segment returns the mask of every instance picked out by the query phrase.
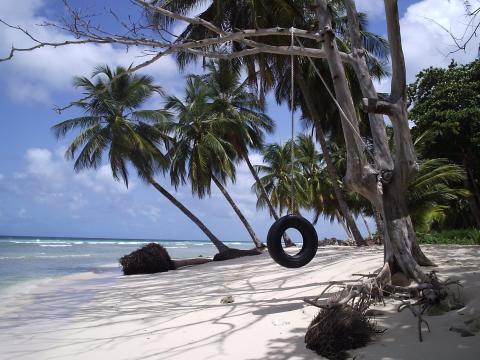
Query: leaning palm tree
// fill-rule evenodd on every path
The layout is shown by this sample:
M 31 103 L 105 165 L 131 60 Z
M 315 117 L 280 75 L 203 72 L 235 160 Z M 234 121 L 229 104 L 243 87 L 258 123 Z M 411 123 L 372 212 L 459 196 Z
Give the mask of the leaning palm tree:
M 239 1 L 231 0 L 212 0 L 198 17 L 226 29 L 245 28 L 262 28 L 281 27 L 288 28 L 294 25 L 301 28 L 316 31 L 318 23 L 310 0 L 280 0 L 276 1 L 264 0 Z M 332 179 L 334 194 L 338 201 L 340 211 L 353 231 L 357 244 L 362 246 L 365 242 L 358 229 L 345 200 L 345 195 L 337 184 L 339 178 L 328 153 L 327 136 L 334 137 L 341 134 L 341 129 L 338 112 L 330 100 L 325 88 L 311 68 L 310 63 L 304 59 L 295 63 L 295 75 L 299 88 L 298 92 L 303 99 L 295 99 L 296 103 L 300 103 L 303 113 L 315 128 L 318 142 L 320 142 L 329 174 Z M 236 66 L 243 65 L 247 72 L 251 84 L 258 88 L 260 97 L 263 98 L 268 90 L 275 88 L 278 103 L 288 99 L 289 95 L 289 60 L 286 56 L 260 54 L 236 60 Z M 387 74 L 385 64 L 388 58 L 388 44 L 382 37 L 367 31 L 367 19 L 365 14 L 360 14 L 361 35 L 366 49 L 365 55 L 371 73 L 379 79 Z M 340 0 L 329 0 L 329 7 L 335 20 L 334 25 L 339 47 L 346 50 L 350 45 L 344 3 Z M 206 4 L 201 0 L 170 0 L 166 2 L 152 0 L 152 3 L 162 3 L 163 7 L 176 13 L 187 14 Z M 190 24 L 178 38 L 182 39 L 199 40 L 217 35 L 210 30 L 200 25 Z M 171 19 L 155 13 L 150 18 L 154 24 L 161 24 L 166 27 L 173 25 Z M 290 37 L 272 37 L 268 39 L 270 45 L 289 46 Z M 198 57 L 188 53 L 179 53 L 177 57 L 181 67 Z M 221 49 L 227 51 L 240 51 L 249 48 L 244 43 L 233 41 L 230 48 Z M 316 66 L 323 70 L 325 78 L 330 78 L 328 69 L 323 60 L 315 60 Z M 359 86 L 355 76 L 350 76 L 353 93 L 359 95 Z M 353 75 L 353 69 L 347 67 L 348 73 Z M 306 41 L 305 46 L 317 46 Z M 361 100 L 363 96 L 355 98 Z
M 249 89 L 248 79 L 240 82 L 240 72 L 231 62 L 223 61 L 215 62 L 211 61 L 206 64 L 207 74 L 201 77 L 209 87 L 213 110 L 218 117 L 227 118 L 234 121 L 236 126 L 230 128 L 222 136 L 234 147 L 236 154 L 240 160 L 244 160 L 250 172 L 260 188 L 262 196 L 273 218 L 278 221 L 279 217 L 271 202 L 249 157 L 250 150 L 259 151 L 263 148 L 265 134 L 272 134 L 275 126 L 273 120 L 265 114 L 265 105 Z M 284 240 L 286 247 L 295 245 L 288 235 L 284 233 Z
M 222 255 L 230 253 L 231 249 L 222 242 L 208 229 L 204 223 L 154 179 L 155 173 L 167 171 L 170 159 L 159 149 L 167 149 L 170 145 L 171 139 L 166 135 L 168 131 L 166 127 L 170 114 L 163 110 L 140 110 L 141 105 L 155 93 L 162 94 L 162 89 L 154 84 L 151 77 L 132 74 L 126 68 L 118 67 L 113 71 L 107 66 L 98 66 L 92 74 L 92 80 L 85 77 L 75 77 L 74 82 L 75 87 L 83 89 L 85 97 L 74 104 L 85 112 L 85 116 L 66 120 L 52 127 L 57 139 L 63 138 L 67 133 L 77 129 L 81 131 L 66 149 L 66 158 L 74 160 L 74 170 L 78 172 L 87 168 L 97 169 L 101 165 L 103 157 L 107 154 L 114 179 L 123 181 L 127 187 L 129 177 L 128 164 L 132 164 L 140 179 L 150 184 L 171 202 L 201 229 Z
M 177 186 L 190 182 L 193 193 L 202 198 L 211 193 L 211 181 L 215 184 L 234 210 L 247 230 L 257 248 L 262 248 L 264 246 L 227 190 L 224 185 L 228 179 L 235 181 L 235 163 L 236 151 L 232 143 L 226 140 L 228 134 L 243 130 L 238 121 L 236 114 L 227 114 L 223 110 L 228 105 L 220 105 L 221 98 L 212 103 L 212 85 L 208 86 L 203 78 L 199 76 L 189 76 L 187 79 L 185 100 L 181 100 L 175 96 L 167 96 L 165 108 L 176 113 L 178 121 L 173 125 L 175 144 L 172 155 L 172 168 L 171 173 L 172 183 Z M 216 108 L 222 108 L 221 112 Z

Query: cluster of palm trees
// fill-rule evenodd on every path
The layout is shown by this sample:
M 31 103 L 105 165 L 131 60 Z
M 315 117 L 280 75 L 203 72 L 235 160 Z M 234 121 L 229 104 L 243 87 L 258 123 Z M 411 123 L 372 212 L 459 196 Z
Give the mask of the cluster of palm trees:
M 265 114 L 262 102 L 248 90 L 247 83 L 241 80 L 240 74 L 229 62 L 211 62 L 206 65 L 207 75 L 187 75 L 184 97 L 166 96 L 159 86 L 154 85 L 152 77 L 133 74 L 121 66 L 113 70 L 107 66 L 101 66 L 95 69 L 91 79 L 84 77 L 75 78 L 75 86 L 83 90 L 85 97 L 74 104 L 85 112 L 85 116 L 67 120 L 55 125 L 53 129 L 57 138 L 63 138 L 69 131 L 80 130 L 67 149 L 66 158 L 75 159 L 74 168 L 76 172 L 86 168 L 96 168 L 102 163 L 103 157 L 107 155 L 115 180 L 121 180 L 128 186 L 129 170 L 133 169 L 141 179 L 150 184 L 175 205 L 197 225 L 218 249 L 219 253 L 226 253 L 231 250 L 210 231 L 201 220 L 197 217 L 156 180 L 156 174 L 168 175 L 174 187 L 190 183 L 192 193 L 202 198 L 210 194 L 212 183 L 221 191 L 244 225 L 257 248 L 263 248 L 263 244 L 229 193 L 225 185 L 229 181 L 235 182 L 236 166 L 245 160 L 255 179 L 259 178 L 247 155 L 251 150 L 263 148 L 265 134 L 274 131 L 274 122 Z M 156 93 L 164 97 L 165 107 L 158 110 L 142 110 L 142 105 Z M 272 214 L 276 216 L 275 208 L 271 206 Z
M 121 66 L 113 70 L 106 65 L 95 68 L 91 78 L 75 77 L 75 86 L 83 90 L 84 98 L 74 104 L 85 112 L 85 116 L 63 121 L 53 127 L 56 137 L 61 138 L 71 131 L 80 130 L 66 150 L 66 157 L 74 160 L 74 170 L 80 171 L 86 168 L 98 168 L 107 155 L 114 179 L 123 181 L 128 186 L 130 170 L 134 170 L 139 178 L 150 184 L 195 223 L 212 242 L 224 258 L 242 255 L 224 244 L 209 228 L 158 181 L 158 174 L 168 178 L 175 188 L 188 184 L 193 194 L 201 198 L 210 195 L 212 183 L 222 193 L 245 227 L 257 249 L 265 247 L 227 189 L 227 182 L 235 182 L 237 165 L 242 162 L 246 163 L 252 175 L 252 189 L 257 194 L 257 207 L 267 207 L 272 217 L 277 219 L 286 212 L 297 213 L 308 211 L 313 213 L 313 224 L 317 223 L 320 216 L 338 221 L 352 239 L 351 229 L 341 211 L 334 187 L 341 188 L 341 183 L 328 168 L 324 153 L 319 151 L 312 135 L 300 134 L 295 140 L 280 144 L 274 143 L 265 145 L 265 135 L 274 132 L 274 121 L 266 115 L 263 101 L 253 92 L 247 80 L 242 80 L 240 71 L 230 62 L 208 62 L 205 75 L 188 75 L 183 98 L 165 94 L 162 88 L 155 85 L 151 77 L 131 73 Z M 463 170 L 440 159 L 422 161 L 419 174 L 411 185 L 409 200 L 413 220 L 419 229 L 427 229 L 435 221 L 441 220 L 448 201 L 467 195 L 465 190 L 448 186 L 463 179 Z M 368 202 L 358 196 L 343 193 L 350 212 L 357 216 L 374 216 L 373 210 Z M 329 147 L 329 154 L 336 173 L 341 173 L 344 165 L 344 150 L 332 138 Z M 141 107 L 155 94 L 163 97 L 165 106 L 156 110 L 146 110 Z M 261 151 L 264 164 L 254 165 L 249 160 L 250 151 Z M 285 245 L 293 245 L 292 241 L 285 235 Z M 293 146 L 294 161 L 290 158 Z
M 260 54 L 228 62 L 207 62 L 205 75 L 187 75 L 185 92 L 182 98 L 166 95 L 161 87 L 155 85 L 151 77 L 134 74 L 121 66 L 112 71 L 107 65 L 96 68 L 91 78 L 75 78 L 75 86 L 84 90 L 84 99 L 74 103 L 87 115 L 62 122 L 53 127 L 58 139 L 75 130 L 81 131 L 67 149 L 67 157 L 75 160 L 74 167 L 77 172 L 85 168 L 97 168 L 107 154 L 114 179 L 123 180 L 128 187 L 129 171 L 135 171 L 139 177 L 156 189 L 193 221 L 223 254 L 231 252 L 201 221 L 158 181 L 160 174 L 171 181 L 175 188 L 188 183 L 193 194 L 201 198 L 210 195 L 212 183 L 225 197 L 247 230 L 257 249 L 264 246 L 247 219 L 227 190 L 226 183 L 235 181 L 237 166 L 244 161 L 252 174 L 258 207 L 267 207 L 271 217 L 276 220 L 286 211 L 296 213 L 312 211 L 314 224 L 322 216 L 340 222 L 348 234 L 358 245 L 365 244 L 354 217 L 373 216 L 377 221 L 377 229 L 381 229 L 380 217 L 367 201 L 356 195 L 344 192 L 339 174 L 344 174 L 345 158 L 344 143 L 338 112 L 310 62 L 301 56 L 294 60 L 296 88 L 290 99 L 291 62 L 285 56 Z M 267 2 L 260 0 L 245 2 L 215 0 L 198 16 L 225 28 L 288 27 L 294 22 L 297 27 L 316 30 L 316 21 L 308 0 Z M 440 220 L 448 202 L 465 195 L 465 191 L 449 186 L 459 182 L 463 176 L 463 170 L 439 160 L 423 160 L 419 176 L 411 185 L 409 202 L 414 224 L 427 229 L 434 221 Z M 305 127 L 312 136 L 303 135 L 283 144 L 264 144 L 266 135 L 274 132 L 274 122 L 265 113 L 265 94 L 272 89 L 278 103 L 286 102 L 301 110 Z M 388 74 L 388 44 L 382 37 L 366 31 L 367 18 L 361 13 L 361 27 L 366 57 L 371 74 L 379 79 Z M 348 51 L 350 44 L 343 2 L 332 0 L 330 4 L 339 46 Z M 162 5 L 172 11 L 185 14 L 199 6 L 200 1 L 172 0 Z M 199 40 L 211 35 L 206 28 L 191 23 L 178 39 Z M 360 87 L 352 69 L 347 66 L 352 94 L 360 114 L 362 97 Z M 165 103 L 164 109 L 143 110 L 144 103 L 154 95 L 163 96 Z M 261 151 L 265 163 L 254 166 L 249 159 L 250 151 Z M 168 27 L 172 22 L 159 16 L 146 16 L 149 22 Z M 362 121 L 360 130 L 365 141 L 371 143 L 368 121 Z M 180 53 L 176 56 L 181 67 L 194 59 L 195 55 Z M 326 79 L 331 78 L 323 60 L 312 61 Z M 290 45 L 288 37 L 271 37 L 272 45 Z M 242 50 L 242 44 L 231 42 L 232 51 Z M 294 245 L 285 233 L 285 245 Z M 292 146 L 296 157 L 291 163 Z
M 327 169 L 323 155 L 318 149 L 313 137 L 305 134 L 299 134 L 293 142 L 291 140 L 282 145 L 275 143 L 267 145 L 262 151 L 264 164 L 256 167 L 257 171 L 264 175 L 252 186 L 258 197 L 257 205 L 261 208 L 266 206 L 265 197 L 261 197 L 261 185 L 267 191 L 270 201 L 280 212 L 299 213 L 304 210 L 313 212 L 313 225 L 317 224 L 320 215 L 331 220 L 337 220 L 345 229 L 349 238 L 353 238 L 345 222 L 338 209 L 338 202 L 333 191 L 332 179 Z M 294 153 L 294 162 L 291 161 L 292 145 Z
M 349 238 L 353 239 L 350 229 L 339 211 L 338 202 L 333 191 L 332 180 L 326 166 L 322 153 L 318 151 L 317 147 L 312 137 L 305 134 L 299 134 L 293 143 L 289 141 L 282 145 L 276 143 L 265 146 L 262 152 L 264 164 L 256 166 L 257 171 L 264 176 L 252 186 L 258 197 L 257 205 L 261 208 L 267 205 L 264 199 L 261 195 L 260 184 L 266 189 L 271 203 L 282 213 L 286 211 L 294 213 L 300 213 L 301 209 L 313 212 L 312 223 L 316 224 L 320 216 L 332 221 L 336 220 L 344 229 Z M 468 196 L 468 191 L 464 189 L 462 183 L 465 177 L 464 169 L 443 159 L 420 159 L 419 166 L 419 172 L 410 184 L 407 199 L 411 217 L 417 231 L 422 232 L 430 231 L 434 223 L 440 223 L 445 217 L 446 211 L 451 203 Z M 345 193 L 348 208 L 357 219 L 363 219 L 370 237 L 373 237 L 365 217 L 375 217 L 374 211 L 368 201 L 353 193 Z M 338 148 L 332 152 L 337 173 L 341 173 L 344 162 L 344 151 Z M 291 150 L 294 146 L 295 162 L 291 163 Z M 377 223 L 377 230 L 382 226 Z M 292 179 L 292 165 L 293 167 L 293 182 Z M 341 187 L 341 183 L 336 184 Z

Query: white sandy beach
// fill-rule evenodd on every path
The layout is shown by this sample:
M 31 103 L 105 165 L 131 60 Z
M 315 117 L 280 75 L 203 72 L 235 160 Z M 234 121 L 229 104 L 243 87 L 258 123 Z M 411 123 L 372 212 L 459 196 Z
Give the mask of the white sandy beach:
M 155 275 L 119 276 L 115 284 L 107 286 L 93 275 L 75 276 L 52 281 L 31 291 L 29 295 L 12 294 L 3 304 L 11 304 L 0 313 L 0 359 L 192 359 L 293 360 L 316 359 L 320 357 L 305 347 L 303 340 L 307 326 L 318 310 L 303 303 L 302 298 L 319 294 L 330 281 L 351 278 L 351 274 L 370 272 L 381 266 L 383 254 L 380 248 L 325 247 L 320 249 L 312 263 L 302 269 L 284 269 L 274 263 L 267 254 L 225 262 L 213 263 Z M 454 277 L 462 279 L 465 308 L 428 319 L 432 333 L 424 332 L 424 342 L 419 344 L 415 320 L 409 310 L 397 314 L 395 305 L 390 302 L 376 308 L 384 313 L 377 318 L 378 326 L 389 329 L 367 347 L 350 352 L 357 359 L 391 359 L 400 360 L 423 359 L 480 359 L 480 333 L 471 337 L 461 337 L 459 333 L 449 331 L 450 327 L 465 327 L 465 321 L 480 324 L 480 247 L 425 247 L 427 253 L 439 266 L 438 270 L 441 278 Z M 219 300 L 228 295 L 234 296 L 233 304 L 221 304 Z

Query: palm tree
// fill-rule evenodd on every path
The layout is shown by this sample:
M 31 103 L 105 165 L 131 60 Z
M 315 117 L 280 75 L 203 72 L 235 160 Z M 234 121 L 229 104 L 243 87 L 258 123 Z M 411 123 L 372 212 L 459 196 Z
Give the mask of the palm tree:
M 196 194 L 201 198 L 210 193 L 211 181 L 215 184 L 234 210 L 247 230 L 257 248 L 262 248 L 264 246 L 224 186 L 228 178 L 235 182 L 235 165 L 236 149 L 232 143 L 227 140 L 228 134 L 243 131 L 243 123 L 239 122 L 239 114 L 231 111 L 236 109 L 228 104 L 229 99 L 222 97 L 211 78 L 207 83 L 201 76 L 187 76 L 186 94 L 184 101 L 174 96 L 166 97 L 166 110 L 173 110 L 177 115 L 177 121 L 174 127 L 175 146 L 173 150 L 171 175 L 173 184 L 177 186 L 184 184 L 189 180 L 192 188 L 192 193 Z M 235 105 L 240 106 L 242 100 L 239 93 Z M 241 109 L 243 114 L 250 110 L 246 107 Z
M 314 211 L 313 225 L 317 223 L 321 214 L 332 222 L 336 220 L 343 226 L 349 240 L 354 238 L 345 220 L 338 209 L 339 207 L 337 199 L 334 194 L 331 177 L 329 175 L 325 164 L 323 155 L 317 150 L 314 142 L 312 136 L 301 134 L 296 137 L 295 149 L 296 159 L 301 168 L 301 174 L 304 178 L 304 183 L 306 184 L 307 198 L 304 208 Z
M 264 136 L 273 132 L 275 126 L 273 120 L 264 113 L 265 106 L 248 88 L 248 80 L 240 82 L 240 72 L 231 62 L 221 61 L 215 62 L 211 61 L 206 64 L 208 72 L 203 78 L 210 90 L 210 96 L 215 114 L 220 117 L 228 118 L 236 122 L 237 127 L 225 132 L 224 137 L 235 149 L 237 155 L 240 160 L 244 160 L 248 168 L 254 179 L 259 185 L 261 193 L 269 209 L 271 216 L 276 220 L 280 219 L 259 179 L 259 177 L 249 158 L 249 150 L 260 151 L 264 145 Z M 286 246 L 293 246 L 295 245 L 288 235 L 284 233 L 284 241 Z
M 285 209 L 290 213 L 298 214 L 301 208 L 305 208 L 308 200 L 308 195 L 306 179 L 302 174 L 300 163 L 296 161 L 292 164 L 291 157 L 291 148 L 295 144 L 290 141 L 283 145 L 275 144 L 266 145 L 263 151 L 263 158 L 264 164 L 256 166 L 256 169 L 259 173 L 264 175 L 260 177 L 260 182 L 253 185 L 253 189 L 259 194 L 261 190 L 260 184 L 264 187 L 268 195 L 273 206 L 277 207 L 282 215 Z M 263 196 L 258 196 L 257 207 L 264 207 L 266 202 Z M 293 182 L 292 179 L 292 165 L 293 167 Z
M 304 29 L 318 30 L 315 13 L 311 6 L 311 0 L 277 1 L 254 0 L 246 2 L 240 2 L 233 0 L 213 0 L 207 8 L 197 16 L 226 29 L 245 28 L 266 28 L 279 26 L 287 28 L 293 24 Z M 332 180 L 333 189 L 341 212 L 352 231 L 358 246 L 365 243 L 346 203 L 345 196 L 337 183 L 339 178 L 329 158 L 327 142 L 327 136 L 343 139 L 338 113 L 321 83 L 312 70 L 308 61 L 296 61 L 296 81 L 301 84 L 299 92 L 303 98 L 299 101 L 306 119 L 311 119 L 324 154 L 327 168 Z M 247 57 L 235 61 L 236 66 L 243 64 L 247 70 L 251 85 L 259 87 L 259 94 L 262 100 L 268 90 L 276 86 L 277 101 L 281 102 L 289 98 L 289 77 L 290 67 L 288 58 L 284 56 L 261 54 Z M 365 55 L 372 74 L 379 78 L 386 75 L 385 65 L 388 58 L 388 43 L 381 37 L 365 30 L 367 26 L 366 14 L 360 14 L 361 29 L 366 51 Z M 338 0 L 330 0 L 330 7 L 335 21 L 334 25 L 340 49 L 345 49 L 350 46 L 347 28 L 347 21 L 343 2 Z M 196 9 L 204 1 L 194 0 L 171 0 L 161 5 L 176 13 L 186 14 Z M 180 38 L 198 40 L 216 35 L 204 27 L 192 24 L 185 29 Z M 289 37 L 272 37 L 267 40 L 272 45 L 289 46 Z M 182 67 L 198 56 L 185 53 L 178 53 L 177 58 Z M 352 68 L 347 68 L 350 77 L 353 93 L 360 94 L 360 89 Z M 172 20 L 155 14 L 152 19 L 155 24 L 171 25 Z M 230 51 L 243 51 L 247 47 L 242 43 L 232 42 Z M 330 78 L 329 73 L 322 60 L 314 61 L 320 69 L 325 68 L 326 78 Z M 361 101 L 362 95 L 355 98 Z M 160 0 L 152 0 L 154 4 Z
M 327 173 L 323 155 L 317 151 L 312 137 L 305 134 L 301 134 L 297 136 L 295 147 L 296 158 L 301 168 L 301 175 L 305 178 L 304 180 L 307 185 L 307 193 L 308 199 L 306 203 L 306 208 L 315 212 L 313 223 L 316 224 L 321 214 L 322 215 L 331 219 L 338 218 L 338 204 L 333 194 L 331 181 Z
M 170 159 L 160 149 L 169 147 L 171 139 L 165 134 L 169 131 L 165 127 L 171 115 L 165 110 L 140 110 L 141 105 L 155 93 L 162 94 L 162 89 L 154 84 L 151 77 L 132 74 L 122 67 L 118 67 L 113 71 L 107 66 L 98 66 L 92 74 L 92 79 L 97 78 L 94 82 L 85 77 L 75 77 L 74 86 L 83 90 L 86 97 L 74 104 L 85 112 L 85 116 L 66 120 L 52 127 L 57 139 L 63 138 L 67 133 L 77 129 L 81 131 L 66 149 L 67 159 L 75 159 L 74 168 L 77 172 L 87 168 L 97 169 L 101 165 L 103 157 L 107 153 L 114 180 L 122 180 L 128 188 L 128 163 L 132 165 L 141 179 L 150 184 L 194 222 L 212 242 L 221 254 L 226 254 L 232 250 L 223 243 L 207 228 L 205 224 L 154 179 L 155 173 L 167 171 Z
M 462 187 L 462 183 L 465 178 L 465 172 L 463 168 L 457 165 L 449 163 L 447 159 L 428 159 L 421 161 L 419 171 L 415 178 L 409 185 L 407 196 L 408 205 L 412 221 L 417 231 L 425 232 L 430 230 L 433 223 L 437 222 L 441 222 L 445 219 L 445 215 L 450 203 L 458 200 L 467 198 L 470 192 Z

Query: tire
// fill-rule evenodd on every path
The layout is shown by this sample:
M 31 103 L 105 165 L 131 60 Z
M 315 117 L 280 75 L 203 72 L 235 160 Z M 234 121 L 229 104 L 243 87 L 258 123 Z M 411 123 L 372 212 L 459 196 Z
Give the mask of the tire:
M 294 215 L 286 215 L 275 222 L 271 227 L 267 236 L 267 245 L 270 255 L 276 263 L 287 268 L 299 268 L 304 266 L 310 262 L 316 254 L 318 247 L 318 237 L 315 229 L 313 225 L 303 217 Z M 298 230 L 301 234 L 303 239 L 303 245 L 299 253 L 295 255 L 288 255 L 284 250 L 282 246 L 282 237 L 285 231 L 291 228 Z

